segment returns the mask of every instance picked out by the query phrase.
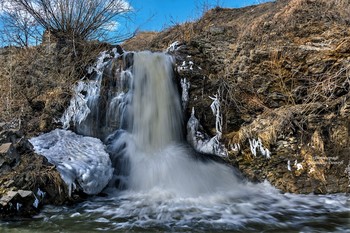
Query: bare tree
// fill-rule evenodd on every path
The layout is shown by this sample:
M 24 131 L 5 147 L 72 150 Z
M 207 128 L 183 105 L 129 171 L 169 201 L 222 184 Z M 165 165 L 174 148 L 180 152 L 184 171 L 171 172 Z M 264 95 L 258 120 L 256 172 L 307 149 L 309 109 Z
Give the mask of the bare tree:
M 88 40 L 95 39 L 99 39 L 111 31 L 111 28 L 116 25 L 118 17 L 125 17 L 125 14 L 132 10 L 131 6 L 124 0 L 12 0 L 11 3 L 15 6 L 22 10 L 29 13 L 42 28 L 49 31 L 56 37 L 60 38 Z
M 9 4 L 5 4 L 9 2 L 3 1 L 0 6 L 0 19 L 2 26 L 0 29 L 0 40 L 3 44 L 16 46 L 21 47 L 26 47 L 33 43 L 37 43 L 41 38 L 40 34 L 39 26 L 31 15 L 19 8 Z

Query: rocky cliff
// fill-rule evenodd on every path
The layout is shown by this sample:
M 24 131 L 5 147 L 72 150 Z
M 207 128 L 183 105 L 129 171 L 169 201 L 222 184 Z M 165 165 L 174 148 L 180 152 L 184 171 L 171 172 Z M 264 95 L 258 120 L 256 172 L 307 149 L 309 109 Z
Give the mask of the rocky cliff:
M 349 155 L 350 151 L 350 97 L 349 93 L 350 85 L 350 12 L 349 1 L 299 0 L 281 0 L 279 1 L 238 9 L 229 9 L 215 8 L 206 13 L 198 21 L 174 26 L 156 35 L 152 34 L 147 41 L 147 35 L 142 35 L 142 49 L 146 47 L 152 50 L 164 50 L 173 42 L 178 41 L 177 46 L 172 52 L 176 58 L 178 76 L 189 81 L 189 101 L 187 107 L 187 116 L 194 108 L 197 117 L 207 133 L 215 135 L 217 119 L 210 109 L 214 95 L 219 97 L 222 122 L 222 140 L 228 151 L 228 156 L 250 180 L 259 181 L 268 180 L 282 191 L 298 193 L 322 193 L 345 192 L 349 191 L 350 173 Z M 137 50 L 137 37 L 125 43 L 123 47 L 129 50 Z M 264 156 L 266 149 L 270 152 L 269 157 Z
M 336 1 L 316 0 L 281 0 L 239 9 L 214 8 L 197 21 L 177 25 L 158 33 L 141 33 L 121 46 L 127 51 L 142 50 L 163 51 L 167 49 L 175 57 L 177 78 L 188 90 L 188 100 L 185 107 L 187 121 L 191 116 L 192 110 L 202 127 L 202 133 L 211 137 L 220 134 L 220 143 L 225 146 L 225 158 L 240 169 L 249 180 L 259 182 L 266 180 L 284 192 L 303 193 L 325 193 L 348 192 L 350 181 L 350 93 L 350 13 L 349 0 Z M 69 103 L 73 84 L 85 74 L 87 65 L 91 63 L 102 50 L 109 49 L 110 45 L 95 43 L 63 43 L 47 41 L 42 45 L 26 49 L 4 48 L 0 50 L 0 112 L 0 195 L 3 208 L 12 208 L 7 216 L 18 210 L 11 204 L 25 199 L 28 207 L 24 214 L 33 212 L 32 204 L 43 190 L 46 194 L 46 202 L 60 204 L 70 200 L 57 172 L 43 157 L 35 154 L 25 138 L 60 127 L 58 120 Z M 214 115 L 211 107 L 215 99 L 217 105 Z M 32 183 L 27 183 L 31 178 L 36 177 Z

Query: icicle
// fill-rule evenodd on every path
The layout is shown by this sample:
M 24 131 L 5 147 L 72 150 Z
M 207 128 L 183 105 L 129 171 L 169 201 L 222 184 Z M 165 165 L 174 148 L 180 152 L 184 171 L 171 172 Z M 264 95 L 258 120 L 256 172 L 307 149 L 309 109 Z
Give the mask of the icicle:
M 18 203 L 16 203 L 16 208 L 18 212 L 22 206 L 22 204 Z
M 189 94 L 190 82 L 187 81 L 186 78 L 182 78 L 184 79 L 181 79 L 182 96 L 182 105 L 183 109 L 186 109 L 189 98 Z
M 210 106 L 212 111 L 216 118 L 215 126 L 216 128 L 216 134 L 218 137 L 218 139 L 221 139 L 222 133 L 222 115 L 220 113 L 220 103 L 219 98 L 220 100 L 220 95 L 218 94 L 215 94 L 214 97 L 208 97 L 213 100 L 212 104 Z M 219 91 L 217 92 L 219 93 Z
M 291 170 L 290 159 L 289 161 L 288 159 L 287 166 L 287 168 L 290 172 Z
M 271 153 L 266 147 L 265 149 L 260 138 L 257 139 L 259 140 L 252 139 L 248 139 L 249 141 L 251 153 L 254 155 L 255 158 L 257 155 L 257 150 L 260 151 L 261 155 L 268 159 L 272 158 L 271 157 Z

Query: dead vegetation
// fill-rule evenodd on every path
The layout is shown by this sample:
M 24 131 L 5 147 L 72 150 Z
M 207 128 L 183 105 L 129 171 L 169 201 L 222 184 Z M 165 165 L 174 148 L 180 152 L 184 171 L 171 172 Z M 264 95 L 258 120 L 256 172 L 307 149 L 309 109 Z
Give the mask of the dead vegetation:
M 92 63 L 100 52 L 110 47 L 109 45 L 90 42 L 85 42 L 80 44 L 76 43 L 74 48 L 68 44 L 62 45 L 55 43 L 49 43 L 34 47 L 24 48 L 5 48 L 1 49 L 0 60 L 4 65 L 0 67 L 0 87 L 1 91 L 0 100 L 0 121 L 9 122 L 15 122 L 25 128 L 28 132 L 40 130 L 46 131 L 53 127 L 55 119 L 63 112 L 71 96 L 71 89 L 74 83 L 85 75 L 87 66 Z
M 35 192 L 39 189 L 45 192 L 46 194 L 44 201 L 51 204 L 61 205 L 66 203 L 68 199 L 68 190 L 66 185 L 62 179 L 59 173 L 53 165 L 49 164 L 45 158 L 41 156 L 30 153 L 26 153 L 21 156 L 21 161 L 16 167 L 15 171 L 12 171 L 5 175 L 1 176 L 0 187 L 5 187 L 7 191 L 10 190 L 16 190 L 20 189 L 29 190 Z

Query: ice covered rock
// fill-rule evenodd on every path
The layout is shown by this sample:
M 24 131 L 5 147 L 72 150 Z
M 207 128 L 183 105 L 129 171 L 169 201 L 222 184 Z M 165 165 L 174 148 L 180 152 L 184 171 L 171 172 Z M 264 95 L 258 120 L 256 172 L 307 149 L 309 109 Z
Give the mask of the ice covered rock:
M 108 183 L 112 176 L 113 170 L 109 156 L 106 152 L 104 144 L 98 139 L 90 137 L 85 137 L 66 130 L 58 129 L 31 139 L 30 140 L 34 147 L 35 152 L 44 156 L 48 159 L 49 162 L 57 166 L 57 169 L 60 173 L 63 180 L 67 183 L 70 193 L 79 186 L 86 193 L 92 195 L 99 193 Z

